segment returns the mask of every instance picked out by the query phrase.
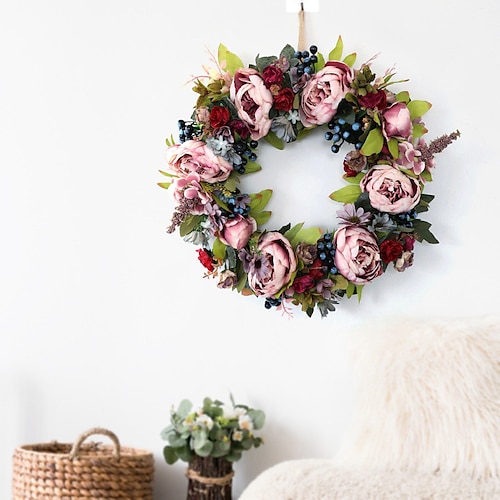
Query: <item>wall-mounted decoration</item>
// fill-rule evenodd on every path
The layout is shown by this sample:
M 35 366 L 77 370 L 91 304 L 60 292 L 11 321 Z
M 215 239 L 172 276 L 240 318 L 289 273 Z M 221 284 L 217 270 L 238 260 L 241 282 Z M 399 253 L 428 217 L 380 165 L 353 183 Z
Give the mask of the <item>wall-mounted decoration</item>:
M 429 142 L 425 138 L 428 131 L 422 117 L 432 107 L 428 101 L 411 98 L 408 90 L 395 90 L 404 80 L 396 81 L 391 70 L 378 77 L 372 69 L 373 58 L 355 69 L 356 53 L 344 54 L 343 39 L 339 37 L 335 47 L 325 56 L 312 44 L 308 50 L 297 50 L 287 44 L 277 56 L 257 56 L 254 63 L 247 66 L 221 43 L 205 76 L 195 79 L 193 90 L 198 96 L 192 117 L 178 122 L 179 138 L 167 138 L 166 170 L 161 172 L 169 179 L 158 184 L 169 190 L 176 204 L 168 232 L 178 231 L 181 237 L 198 247 L 196 251 L 206 275 L 216 279 L 218 287 L 234 290 L 242 295 L 262 297 L 266 309 L 275 308 L 289 315 L 296 305 L 310 317 L 316 308 L 324 318 L 343 298 L 361 297 L 363 288 L 391 268 L 401 273 L 413 265 L 415 243 L 439 243 L 430 229 L 430 222 L 422 218 L 434 197 L 427 190 L 435 165 L 435 156 L 459 136 L 459 131 L 443 135 Z M 245 178 L 269 167 L 258 164 L 257 152 L 262 142 L 282 150 L 291 142 L 313 140 L 307 134 L 315 128 L 324 128 L 324 145 L 332 150 L 332 160 L 342 151 L 341 168 L 345 186 L 330 193 L 331 202 L 342 204 L 337 212 L 337 227 L 323 228 L 306 226 L 304 221 L 292 221 L 283 227 L 272 228 L 271 212 L 265 209 L 272 195 L 271 188 L 250 194 L 244 187 Z

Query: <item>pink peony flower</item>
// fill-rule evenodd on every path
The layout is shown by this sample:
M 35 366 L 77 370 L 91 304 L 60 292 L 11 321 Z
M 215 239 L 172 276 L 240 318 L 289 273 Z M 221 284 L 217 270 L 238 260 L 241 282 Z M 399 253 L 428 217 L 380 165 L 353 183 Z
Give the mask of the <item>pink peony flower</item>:
M 240 259 L 243 261 L 244 269 L 248 276 L 248 284 L 255 294 L 259 296 L 270 297 L 278 293 L 291 279 L 292 275 L 296 271 L 297 261 L 294 252 L 288 240 L 280 233 L 276 231 L 270 231 L 262 234 L 258 242 L 255 254 L 250 254 L 243 249 L 240 253 Z
M 207 213 L 207 204 L 211 203 L 212 199 L 203 189 L 200 183 L 200 176 L 195 172 L 189 174 L 184 178 L 177 178 L 173 180 L 171 187 L 173 194 L 173 198 L 179 203 L 183 203 L 189 199 L 190 213 L 195 214 L 202 214 Z
M 347 226 L 337 230 L 334 235 L 334 241 L 336 245 L 335 260 L 335 264 L 339 273 L 352 283 L 357 284 L 364 284 L 368 283 L 379 276 L 383 273 L 382 261 L 379 248 L 375 236 L 370 232 L 363 228 L 355 226 Z
M 266 135 L 269 131 L 272 121 L 268 116 L 273 104 L 273 95 L 267 87 L 258 71 L 252 68 L 241 68 L 235 74 L 230 89 L 230 97 L 234 104 L 241 120 L 247 124 L 250 130 L 250 135 L 253 140 L 258 140 Z
M 229 176 L 233 168 L 231 164 L 221 156 L 217 156 L 203 141 L 195 140 L 189 140 L 179 145 L 174 145 L 168 148 L 167 153 L 167 162 L 169 167 L 172 172 L 180 177 L 187 177 L 190 173 L 194 172 L 198 174 L 202 182 L 212 183 L 226 180 Z
M 410 117 L 410 112 L 408 108 L 404 103 L 397 102 L 392 105 L 383 111 L 382 116 L 382 131 L 386 139 L 393 137 L 404 139 L 408 139 L 412 132 L 412 125 Z
M 412 178 L 400 171 L 397 167 L 386 164 L 379 164 L 372 167 L 360 182 L 360 186 L 363 191 L 368 193 L 370 202 L 374 208 L 383 212 L 395 214 L 406 212 L 412 209 L 418 204 L 421 194 L 421 189 L 417 180 Z
M 257 222 L 251 217 L 246 218 L 241 215 L 237 215 L 231 219 L 227 219 L 219 235 L 220 240 L 225 244 L 230 246 L 240 251 L 244 246 L 245 247 L 252 233 L 257 230 Z
M 302 91 L 299 111 L 301 120 L 305 127 L 310 127 L 314 125 L 321 125 L 327 123 L 335 115 L 338 105 L 349 90 L 352 79 L 352 71 L 346 64 L 339 61 L 330 61 L 326 63 L 325 67 L 312 76 L 307 82 Z

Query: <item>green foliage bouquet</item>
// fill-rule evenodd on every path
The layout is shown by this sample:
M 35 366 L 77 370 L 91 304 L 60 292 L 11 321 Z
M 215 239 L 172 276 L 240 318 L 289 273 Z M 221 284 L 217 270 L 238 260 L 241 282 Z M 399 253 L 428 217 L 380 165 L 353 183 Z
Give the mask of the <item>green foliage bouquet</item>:
M 250 408 L 244 405 L 236 405 L 231 395 L 231 404 L 227 405 L 218 400 L 214 401 L 208 397 L 203 400 L 203 406 L 196 409 L 188 399 L 182 400 L 176 412 L 173 407 L 170 418 L 171 422 L 161 433 L 161 437 L 169 443 L 163 449 L 165 461 L 169 464 L 173 464 L 179 459 L 189 463 L 195 456 L 206 457 L 224 458 L 231 462 L 235 462 L 241 458 L 243 451 L 259 446 L 263 443 L 263 439 L 254 435 L 254 431 L 261 429 L 265 422 L 265 415 L 263 411 Z

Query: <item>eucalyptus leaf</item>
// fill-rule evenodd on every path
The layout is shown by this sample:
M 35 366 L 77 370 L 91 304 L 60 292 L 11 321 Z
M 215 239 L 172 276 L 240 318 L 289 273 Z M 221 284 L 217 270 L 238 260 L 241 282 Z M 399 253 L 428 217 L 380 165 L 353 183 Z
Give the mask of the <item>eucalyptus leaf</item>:
M 167 464 L 171 465 L 175 463 L 178 459 L 179 458 L 176 451 L 173 447 L 169 446 L 165 446 L 163 450 L 163 455 L 165 460 Z
M 191 401 L 187 399 L 183 399 L 180 403 L 176 412 L 178 416 L 182 419 L 183 419 L 188 416 L 191 411 L 193 407 L 193 405 Z
M 257 430 L 262 429 L 265 423 L 265 414 L 263 411 L 259 410 L 249 410 L 248 414 L 252 420 L 254 425 L 254 428 Z

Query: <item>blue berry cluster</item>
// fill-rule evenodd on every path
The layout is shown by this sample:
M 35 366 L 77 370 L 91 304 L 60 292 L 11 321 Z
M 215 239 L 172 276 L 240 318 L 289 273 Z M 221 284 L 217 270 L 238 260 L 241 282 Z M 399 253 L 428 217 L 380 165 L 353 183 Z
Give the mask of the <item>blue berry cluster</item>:
M 281 303 L 282 302 L 281 298 L 269 297 L 268 297 L 265 299 L 264 306 L 266 309 L 270 309 L 273 307 L 278 307 Z
M 252 140 L 248 142 L 243 141 L 239 141 L 234 144 L 234 149 L 239 156 L 241 160 L 239 164 L 232 164 L 239 174 L 245 174 L 245 167 L 248 161 L 256 162 L 257 156 L 254 150 L 258 145 L 258 141 Z
M 307 50 L 301 51 L 295 51 L 294 57 L 299 60 L 299 64 L 296 66 L 297 70 L 297 75 L 301 76 L 305 74 L 313 74 L 315 69 L 314 64 L 318 62 L 318 59 L 316 55 L 318 51 L 318 47 L 314 45 L 311 45 L 308 52 Z
M 416 210 L 412 210 L 407 212 L 401 213 L 396 215 L 396 222 L 399 226 L 403 226 L 407 228 L 412 228 L 414 224 L 413 225 L 413 221 L 418 217 L 418 214 Z
M 359 121 L 354 121 L 351 123 L 344 118 L 335 116 L 328 124 L 328 130 L 325 134 L 325 140 L 334 142 L 333 143 L 330 150 L 334 153 L 338 153 L 343 143 L 346 142 L 354 144 L 356 149 L 361 149 L 362 145 L 360 138 L 363 132 L 363 124 Z
M 196 123 L 192 121 L 185 122 L 187 121 L 180 119 L 177 124 L 179 131 L 179 141 L 182 143 L 188 140 L 191 140 L 200 135 L 200 130 Z
M 316 246 L 317 248 L 317 257 L 321 260 L 322 264 L 327 268 L 328 273 L 337 274 L 337 269 L 334 263 L 335 251 L 335 247 L 332 238 L 332 233 L 326 233 L 323 237 L 319 239 Z

